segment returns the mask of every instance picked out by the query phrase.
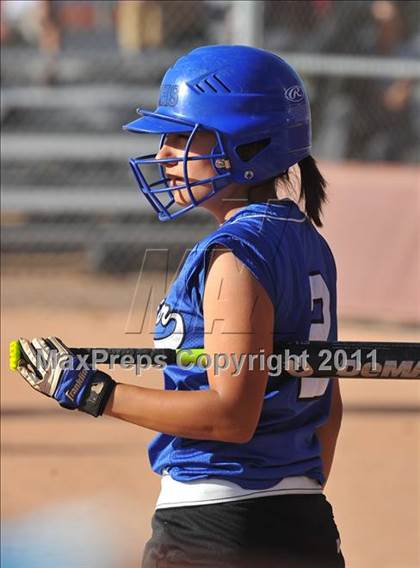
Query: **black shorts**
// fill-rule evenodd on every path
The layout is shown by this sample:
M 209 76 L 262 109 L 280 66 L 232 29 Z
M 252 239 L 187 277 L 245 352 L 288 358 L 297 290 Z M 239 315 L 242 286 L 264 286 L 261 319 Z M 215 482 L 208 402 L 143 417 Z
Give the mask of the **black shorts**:
M 153 533 L 144 550 L 142 568 L 343 568 L 345 564 L 340 549 L 340 537 L 335 523 L 331 506 L 323 494 L 305 495 L 284 495 L 206 505 L 160 509 L 156 510 L 152 519 Z

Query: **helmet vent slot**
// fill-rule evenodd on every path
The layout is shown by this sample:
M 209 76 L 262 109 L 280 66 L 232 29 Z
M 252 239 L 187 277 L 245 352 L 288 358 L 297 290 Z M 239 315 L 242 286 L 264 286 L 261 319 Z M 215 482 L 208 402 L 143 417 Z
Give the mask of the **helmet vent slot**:
M 197 83 L 194 83 L 193 87 L 198 94 L 219 94 L 232 93 L 231 89 L 216 75 L 215 74 L 211 75 L 207 75 L 206 77 L 202 77 Z
M 204 83 L 215 93 L 217 93 L 217 89 L 206 79 L 205 78 Z
M 269 137 L 264 139 L 245 144 L 240 145 L 236 147 L 236 151 L 238 155 L 242 161 L 247 162 L 252 159 L 266 147 L 270 144 L 271 140 Z
M 214 73 L 213 77 L 216 82 L 219 83 L 219 84 L 225 91 L 230 93 L 231 91 L 231 89 L 215 74 Z

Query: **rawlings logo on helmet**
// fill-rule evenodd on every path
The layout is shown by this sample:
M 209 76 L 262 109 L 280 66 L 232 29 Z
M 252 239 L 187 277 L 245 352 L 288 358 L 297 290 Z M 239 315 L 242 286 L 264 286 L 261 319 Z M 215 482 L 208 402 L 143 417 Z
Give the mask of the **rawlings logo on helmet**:
M 301 102 L 304 98 L 304 93 L 302 88 L 298 85 L 296 85 L 289 87 L 285 92 L 285 97 L 288 101 L 293 102 Z

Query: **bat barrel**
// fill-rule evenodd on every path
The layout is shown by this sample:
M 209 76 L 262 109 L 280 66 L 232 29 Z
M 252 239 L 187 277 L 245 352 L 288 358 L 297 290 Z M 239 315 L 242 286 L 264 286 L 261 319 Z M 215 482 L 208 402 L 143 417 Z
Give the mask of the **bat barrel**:
M 316 377 L 369 378 L 420 379 L 420 343 L 379 342 L 324 342 L 312 341 L 307 343 L 291 344 L 285 345 L 286 352 L 284 369 L 287 376 Z M 294 365 L 294 357 L 301 357 L 300 365 Z

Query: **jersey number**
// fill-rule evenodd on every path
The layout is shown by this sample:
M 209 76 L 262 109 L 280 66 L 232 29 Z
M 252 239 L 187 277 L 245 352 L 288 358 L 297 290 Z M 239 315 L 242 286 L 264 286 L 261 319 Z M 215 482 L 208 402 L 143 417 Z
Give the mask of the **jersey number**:
M 310 327 L 309 340 L 327 340 L 329 335 L 331 324 L 330 301 L 330 294 L 324 279 L 320 273 L 316 273 L 309 276 L 311 295 L 311 311 L 322 314 L 317 319 L 313 319 Z M 328 387 L 329 378 L 300 378 L 299 400 L 317 398 L 323 395 Z

